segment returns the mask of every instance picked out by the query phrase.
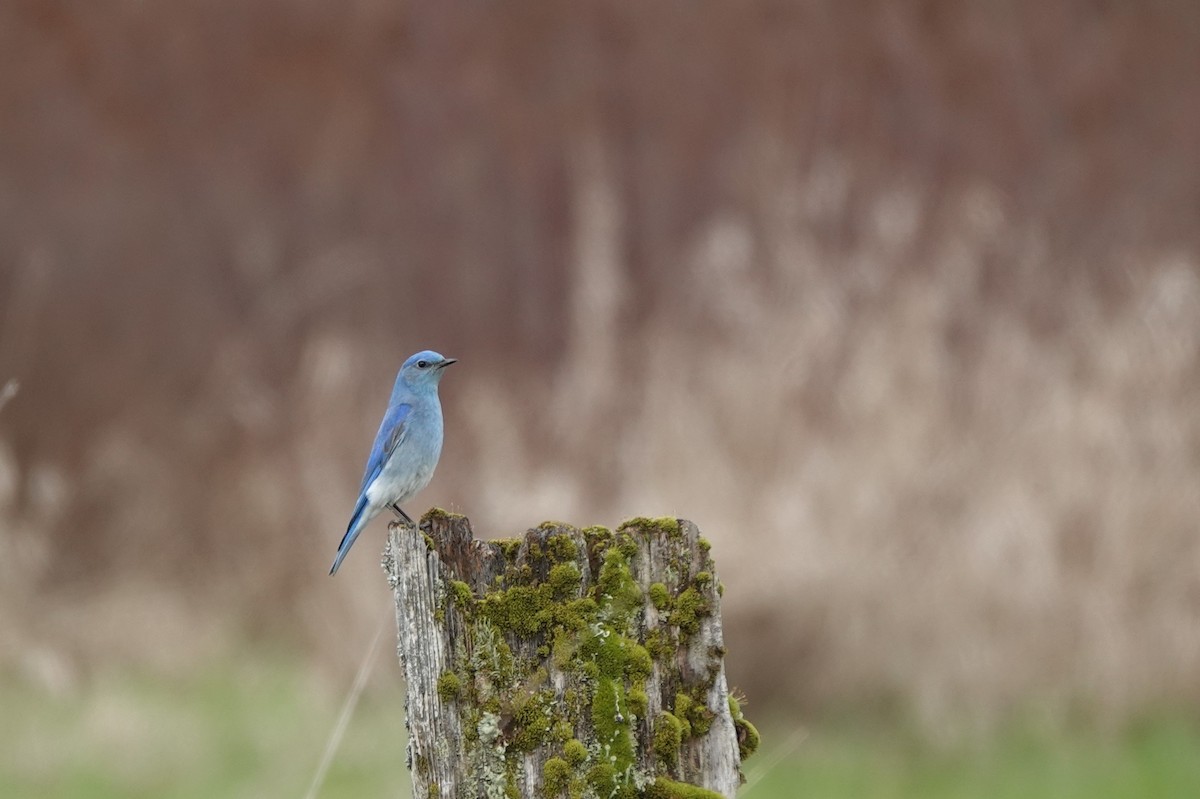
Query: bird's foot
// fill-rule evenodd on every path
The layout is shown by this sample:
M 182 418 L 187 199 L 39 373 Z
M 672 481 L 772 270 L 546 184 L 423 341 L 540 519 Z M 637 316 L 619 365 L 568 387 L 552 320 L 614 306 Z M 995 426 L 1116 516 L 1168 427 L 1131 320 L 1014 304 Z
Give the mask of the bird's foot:
M 393 503 L 387 507 L 397 514 L 399 518 L 406 522 L 409 526 L 413 527 L 417 526 L 413 520 L 398 506 L 398 503 Z

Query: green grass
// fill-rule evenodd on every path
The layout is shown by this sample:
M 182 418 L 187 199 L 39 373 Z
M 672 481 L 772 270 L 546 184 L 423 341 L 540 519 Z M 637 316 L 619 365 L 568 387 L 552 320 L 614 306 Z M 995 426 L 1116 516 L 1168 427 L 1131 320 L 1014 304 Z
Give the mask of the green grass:
M 51 697 L 11 679 L 0 681 L 0 795 L 36 799 L 167 797 L 304 797 L 344 698 L 304 676 L 296 666 L 261 658 L 249 664 L 221 668 L 193 679 L 169 680 L 111 674 L 93 676 L 77 696 Z M 321 797 L 398 796 L 407 791 L 403 721 L 394 712 L 403 702 L 398 670 L 389 675 L 380 663 L 369 691 L 359 706 L 328 775 Z
M 343 697 L 307 677 L 298 664 L 260 657 L 248 663 L 214 669 L 199 677 L 180 680 L 100 673 L 72 696 L 52 697 L 10 677 L 0 679 L 0 794 L 31 799 L 171 797 L 304 797 Z M 783 724 L 763 723 L 764 749 L 746 764 L 750 781 L 741 794 L 749 799 L 904 799 L 1029 799 L 1200 797 L 1200 725 L 1167 716 L 1118 734 L 1010 731 L 985 744 L 933 747 L 900 726 L 863 721 L 807 725 L 803 736 Z M 356 712 L 320 796 L 325 797 L 407 797 L 408 775 L 404 768 L 402 694 L 396 670 L 389 670 L 384 658 Z
M 1200 726 L 1175 719 L 1163 718 L 1136 726 L 1125 733 L 1107 735 L 1089 730 L 1056 733 L 1013 730 L 971 745 L 934 746 L 893 725 L 881 727 L 861 721 L 852 725 L 814 726 L 788 744 L 789 731 L 769 725 L 763 736 L 769 742 L 758 764 L 753 759 L 746 764 L 750 781 L 742 793 L 749 799 L 781 799 L 791 797 L 901 799 L 909 797 L 927 799 L 1142 799 L 1200 797 Z M 780 753 L 778 747 L 789 753 L 763 774 L 762 768 Z

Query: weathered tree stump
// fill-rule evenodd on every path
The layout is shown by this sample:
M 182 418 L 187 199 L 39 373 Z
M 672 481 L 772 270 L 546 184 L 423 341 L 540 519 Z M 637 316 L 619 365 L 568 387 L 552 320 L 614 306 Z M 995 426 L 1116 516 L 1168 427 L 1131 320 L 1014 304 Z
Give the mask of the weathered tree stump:
M 615 531 L 547 522 L 518 540 L 474 541 L 468 518 L 434 509 L 422 517 L 419 530 L 393 523 L 384 564 L 396 601 L 399 653 L 407 682 L 408 759 L 416 799 L 648 798 L 709 799 L 733 796 L 741 780 L 740 761 L 755 749 L 759 737 L 728 693 L 724 671 L 719 585 L 707 544 L 691 521 L 671 519 L 633 519 Z

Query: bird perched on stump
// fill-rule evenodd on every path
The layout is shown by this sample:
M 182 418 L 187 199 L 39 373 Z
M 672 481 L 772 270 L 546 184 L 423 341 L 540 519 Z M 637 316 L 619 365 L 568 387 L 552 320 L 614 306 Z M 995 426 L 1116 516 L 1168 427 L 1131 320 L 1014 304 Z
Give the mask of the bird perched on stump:
M 424 488 L 429 482 L 439 459 L 443 441 L 443 419 L 437 388 L 445 368 L 457 360 L 426 349 L 409 357 L 399 370 L 389 402 L 369 456 L 356 505 L 329 574 L 334 575 L 363 528 L 387 507 L 410 525 L 415 525 L 400 506 Z

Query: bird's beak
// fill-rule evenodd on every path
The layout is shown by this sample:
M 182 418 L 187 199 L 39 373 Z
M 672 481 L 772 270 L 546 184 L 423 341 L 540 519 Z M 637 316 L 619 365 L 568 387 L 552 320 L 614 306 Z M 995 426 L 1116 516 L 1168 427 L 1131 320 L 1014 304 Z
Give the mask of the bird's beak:
M 438 368 L 442 369 L 458 361 L 454 358 L 446 358 L 439 364 Z

